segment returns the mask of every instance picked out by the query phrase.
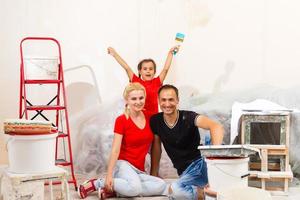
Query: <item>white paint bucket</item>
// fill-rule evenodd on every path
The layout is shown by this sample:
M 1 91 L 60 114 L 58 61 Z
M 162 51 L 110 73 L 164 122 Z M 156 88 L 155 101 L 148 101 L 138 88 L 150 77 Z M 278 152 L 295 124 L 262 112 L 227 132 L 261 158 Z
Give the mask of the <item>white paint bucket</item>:
M 24 59 L 25 75 L 26 79 L 36 79 L 34 80 L 43 79 L 57 79 L 58 73 L 58 67 L 59 61 L 57 57 L 42 57 L 44 58 L 38 57 L 25 57 Z
M 52 134 L 34 135 L 9 135 L 8 143 L 7 145 L 8 151 L 9 167 L 9 171 L 13 173 L 40 173 L 52 170 L 55 165 L 55 149 L 56 143 L 55 145 L 56 138 L 58 134 L 56 133 L 50 133 Z
M 248 186 L 248 177 L 249 173 L 248 168 L 248 163 L 249 159 L 248 157 L 246 158 L 207 158 L 205 159 L 207 163 L 209 184 L 212 190 L 217 192 L 223 189 L 237 187 L 244 187 Z

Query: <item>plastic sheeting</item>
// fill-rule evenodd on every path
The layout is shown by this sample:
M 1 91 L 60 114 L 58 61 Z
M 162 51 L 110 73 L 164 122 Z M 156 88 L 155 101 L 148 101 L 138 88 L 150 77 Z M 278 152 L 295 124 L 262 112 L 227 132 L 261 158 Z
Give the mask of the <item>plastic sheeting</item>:
M 111 103 L 87 109 L 79 114 L 72 117 L 70 121 L 72 134 L 73 154 L 76 173 L 84 174 L 88 177 L 103 176 L 106 172 L 108 161 L 110 155 L 113 136 L 114 123 L 117 116 L 121 115 L 124 110 L 124 104 L 123 100 L 119 99 Z M 170 178 L 177 177 L 177 173 L 172 164 L 165 151 L 162 151 L 162 158 L 160 164 L 160 175 L 163 177 L 168 177 Z M 145 168 L 148 173 L 150 170 L 150 155 L 147 155 L 146 159 Z
M 289 88 L 285 89 L 272 87 L 270 86 L 263 85 L 252 88 L 236 91 L 225 92 L 213 95 L 207 95 L 203 96 L 199 95 L 188 98 L 181 101 L 181 108 L 192 110 L 205 115 L 220 122 L 220 123 L 224 125 L 225 132 L 224 143 L 226 144 L 230 144 L 230 132 L 231 110 L 233 103 L 237 101 L 243 103 L 247 103 L 253 101 L 257 99 L 265 99 L 273 102 L 287 108 L 295 110 L 291 114 L 290 144 L 290 163 L 295 176 L 300 176 L 300 155 L 296 152 L 300 152 L 300 110 L 299 112 L 300 104 L 300 86 L 296 86 Z M 207 134 L 203 130 L 200 135 Z
M 85 110 L 74 116 L 72 116 L 70 121 L 71 127 L 71 136 L 73 147 L 73 153 L 75 168 L 76 172 L 92 176 L 98 175 L 103 173 L 106 171 L 107 163 L 110 153 L 113 136 L 114 121 L 117 116 L 123 112 L 124 103 L 120 100 L 117 100 L 109 104 L 103 104 L 99 106 L 95 107 L 91 107 Z
M 106 172 L 107 162 L 110 152 L 113 135 L 114 122 L 115 118 L 123 112 L 124 103 L 121 99 L 117 99 L 109 103 L 105 103 L 100 106 L 85 110 L 76 115 L 71 117 L 71 124 L 73 151 L 76 172 L 82 173 L 91 176 L 99 175 Z M 287 89 L 281 89 L 268 86 L 259 86 L 255 88 L 216 94 L 212 95 L 200 95 L 192 86 L 190 90 L 185 90 L 180 97 L 180 109 L 185 109 L 192 110 L 216 120 L 224 125 L 225 132 L 224 143 L 229 145 L 230 141 L 230 132 L 231 110 L 233 103 L 237 101 L 244 103 L 250 102 L 256 99 L 266 99 L 288 108 L 300 108 L 300 86 Z M 291 116 L 290 155 L 290 160 L 293 172 L 300 175 L 300 155 L 296 153 L 300 151 L 300 139 L 299 135 L 300 119 L 300 112 L 293 112 Z M 176 177 L 176 171 L 170 161 L 165 152 L 163 152 L 160 169 L 160 175 L 165 178 L 170 177 Z M 205 134 L 209 133 L 204 130 L 200 130 L 202 143 Z M 146 165 L 146 169 L 149 170 L 149 157 L 147 157 Z

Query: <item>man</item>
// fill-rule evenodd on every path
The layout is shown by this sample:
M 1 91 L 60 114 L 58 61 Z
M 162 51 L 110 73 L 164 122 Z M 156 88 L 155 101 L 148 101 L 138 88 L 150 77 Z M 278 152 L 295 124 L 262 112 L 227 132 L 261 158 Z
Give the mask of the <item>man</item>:
M 162 112 L 151 116 L 150 125 L 155 136 L 151 152 L 151 175 L 158 176 L 159 167 L 159 163 L 161 155 L 161 142 L 162 142 L 166 151 L 178 173 L 179 179 L 172 183 L 168 189 L 168 195 L 174 199 L 203 199 L 203 187 L 210 194 L 216 194 L 211 191 L 208 188 L 207 168 L 206 163 L 202 157 L 200 152 L 197 148 L 200 144 L 200 136 L 198 128 L 210 130 L 211 139 L 212 145 L 218 145 L 222 143 L 224 132 L 223 127 L 219 124 L 206 117 L 191 111 L 178 110 L 177 107 L 179 102 L 178 89 L 172 85 L 164 85 L 159 89 L 158 94 L 159 104 Z

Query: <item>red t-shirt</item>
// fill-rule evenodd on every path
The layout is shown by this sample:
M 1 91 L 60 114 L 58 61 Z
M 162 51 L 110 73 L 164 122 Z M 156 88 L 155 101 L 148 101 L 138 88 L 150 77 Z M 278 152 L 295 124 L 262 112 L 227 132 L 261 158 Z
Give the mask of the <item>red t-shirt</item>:
M 118 117 L 115 122 L 114 133 L 123 135 L 119 157 L 118 160 L 126 160 L 138 169 L 142 171 L 145 171 L 144 167 L 146 154 L 148 153 L 149 149 L 154 137 L 149 124 L 149 118 L 150 118 L 149 114 L 144 112 L 146 119 L 145 128 L 141 129 L 134 123 L 130 117 L 127 120 L 124 114 Z
M 149 112 L 154 114 L 158 113 L 158 91 L 162 84 L 160 78 L 158 77 L 151 79 L 153 80 L 145 81 L 138 77 L 134 74 L 132 80 L 132 82 L 137 82 L 141 84 L 145 87 L 146 91 L 146 100 L 144 108 Z

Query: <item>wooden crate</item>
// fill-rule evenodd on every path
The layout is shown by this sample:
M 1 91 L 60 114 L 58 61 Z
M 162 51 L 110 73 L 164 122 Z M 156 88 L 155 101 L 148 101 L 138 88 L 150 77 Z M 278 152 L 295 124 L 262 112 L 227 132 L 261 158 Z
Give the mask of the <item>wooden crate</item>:
M 261 153 L 261 163 L 260 170 L 254 170 L 250 170 L 250 174 L 249 183 L 251 183 L 251 180 L 255 180 L 259 182 L 260 183 L 258 187 L 268 190 L 272 191 L 272 193 L 279 194 L 284 194 L 284 195 L 288 194 L 288 185 L 289 181 L 293 178 L 293 174 L 291 170 L 290 166 L 288 162 L 288 152 L 284 145 L 253 145 L 253 147 L 260 149 Z M 279 170 L 273 171 L 269 169 L 270 165 L 269 164 L 269 160 L 268 158 L 272 155 L 280 155 L 287 158 L 281 160 L 281 161 L 285 161 L 279 167 Z M 251 161 L 249 164 L 251 169 L 251 163 L 252 165 Z
M 288 193 L 288 185 L 290 181 L 293 177 L 293 173 L 289 168 L 289 171 L 279 172 L 275 172 L 267 171 L 269 172 L 254 171 L 250 171 L 249 184 L 251 186 L 258 187 L 267 190 L 271 191 L 272 194 L 281 195 L 287 195 Z

